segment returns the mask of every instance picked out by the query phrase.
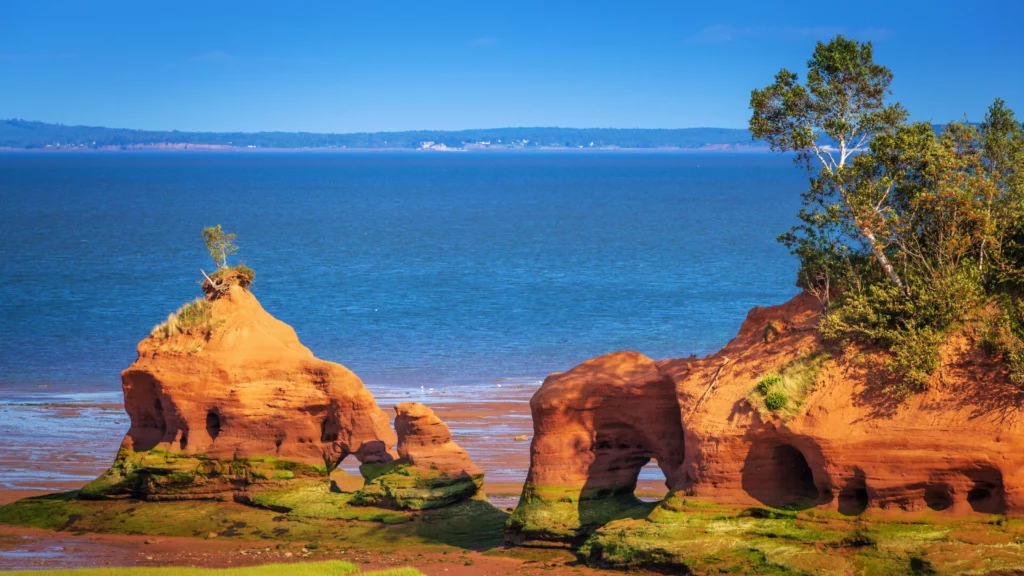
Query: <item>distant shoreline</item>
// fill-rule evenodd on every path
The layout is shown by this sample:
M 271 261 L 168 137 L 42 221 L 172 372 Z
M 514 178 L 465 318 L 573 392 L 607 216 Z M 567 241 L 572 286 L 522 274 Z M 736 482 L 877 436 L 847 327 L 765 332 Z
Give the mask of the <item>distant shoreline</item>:
M 0 147 L 0 154 L 55 154 L 70 153 L 74 154 L 127 153 L 229 153 L 262 154 L 297 153 L 396 153 L 439 154 L 460 153 L 495 154 L 546 153 L 652 153 L 766 153 L 771 151 L 766 147 L 748 146 L 712 146 L 692 148 L 670 147 L 652 147 L 634 148 L 620 147 L 580 148 L 535 146 L 526 148 L 520 147 L 488 147 L 449 148 L 442 150 L 410 148 L 339 148 L 333 147 L 255 148 L 215 145 L 133 145 L 129 146 L 78 147 L 71 146 L 26 148 Z

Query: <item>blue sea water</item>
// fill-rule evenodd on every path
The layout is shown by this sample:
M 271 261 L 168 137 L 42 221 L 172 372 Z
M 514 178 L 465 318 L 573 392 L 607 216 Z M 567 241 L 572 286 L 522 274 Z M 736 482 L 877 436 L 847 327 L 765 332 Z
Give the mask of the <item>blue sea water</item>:
M 371 385 L 447 386 L 538 379 L 605 352 L 632 348 L 658 358 L 710 353 L 729 341 L 752 306 L 779 304 L 794 295 L 795 260 L 774 239 L 794 221 L 804 180 L 789 158 L 762 153 L 79 153 L 0 154 L 0 389 L 27 386 L 118 391 L 120 371 L 134 361 L 136 343 L 177 306 L 199 295 L 200 268 L 212 267 L 199 234 L 203 226 L 218 223 L 238 234 L 239 257 L 258 272 L 254 292 L 269 312 L 292 326 L 315 355 L 347 365 Z

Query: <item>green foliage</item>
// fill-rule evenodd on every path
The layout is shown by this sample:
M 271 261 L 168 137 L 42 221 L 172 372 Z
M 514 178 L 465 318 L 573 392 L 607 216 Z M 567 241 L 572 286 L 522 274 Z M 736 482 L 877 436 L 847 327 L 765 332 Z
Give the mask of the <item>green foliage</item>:
M 237 246 L 233 244 L 236 237 L 235 233 L 230 233 L 224 232 L 220 224 L 213 227 L 204 227 L 202 234 L 207 249 L 217 268 L 222 269 L 227 268 L 227 257 L 237 251 Z
M 981 126 L 953 122 L 938 130 L 925 123 L 907 124 L 907 114 L 899 104 L 887 102 L 892 73 L 873 61 L 872 46 L 838 36 L 827 43 L 819 43 L 810 59 L 805 84 L 801 84 L 796 74 L 782 69 L 771 86 L 752 92 L 750 128 L 755 137 L 765 138 L 775 151 L 794 151 L 811 176 L 797 226 L 779 237 L 801 261 L 797 284 L 818 296 L 827 306 L 821 329 L 827 339 L 871 343 L 892 352 L 886 367 L 898 381 L 888 389 L 898 395 L 925 389 L 939 364 L 939 348 L 946 334 L 995 297 L 1008 294 L 1013 302 L 1024 288 L 1024 129 L 1000 99 L 994 102 Z M 1006 337 L 1007 360 L 1013 363 L 1014 353 Z
M 236 277 L 242 286 L 246 287 L 254 281 L 256 275 L 254 270 L 243 263 L 219 269 L 210 275 L 210 278 L 215 281 L 219 281 L 228 277 L 232 276 Z
M 805 398 L 813 390 L 821 367 L 831 358 L 825 351 L 819 351 L 796 359 L 782 367 L 778 373 L 772 372 L 761 378 L 746 397 L 747 402 L 764 418 L 774 416 L 786 419 L 799 416 Z
M 180 334 L 190 334 L 198 332 L 207 334 L 213 330 L 211 303 L 202 298 L 197 299 L 183 305 L 176 311 L 168 316 L 166 321 L 153 329 L 151 335 L 158 338 L 165 339 Z
M 778 391 L 768 392 L 765 398 L 765 405 L 768 410 L 775 411 L 782 409 L 788 404 L 789 400 L 788 396 L 784 392 Z
M 776 373 L 770 373 L 762 378 L 758 383 L 756 387 L 757 391 L 763 396 L 767 396 L 773 388 L 783 382 L 783 377 Z
M 410 510 L 422 510 L 443 507 L 471 498 L 478 493 L 483 483 L 483 474 L 450 476 L 429 468 L 399 463 L 361 465 L 360 470 L 366 481 L 362 489 L 355 493 L 351 501 L 353 505 L 366 506 L 379 506 L 388 508 Z
M 1021 303 L 1009 298 L 1004 298 L 999 313 L 990 319 L 982 338 L 982 344 L 991 355 L 1000 357 L 1009 368 L 1011 381 L 1018 386 L 1024 387 L 1024 311 L 1021 307 Z

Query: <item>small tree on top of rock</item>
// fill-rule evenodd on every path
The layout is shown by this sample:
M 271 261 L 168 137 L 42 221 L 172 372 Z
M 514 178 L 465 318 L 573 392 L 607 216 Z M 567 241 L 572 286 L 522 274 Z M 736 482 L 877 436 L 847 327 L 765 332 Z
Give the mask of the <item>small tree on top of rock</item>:
M 208 251 L 217 268 L 213 274 L 209 275 L 201 270 L 205 279 L 203 286 L 204 291 L 211 296 L 215 297 L 227 291 L 230 284 L 235 283 L 245 288 L 251 284 L 255 276 L 255 271 L 241 263 L 234 266 L 228 266 L 227 258 L 239 249 L 233 242 L 237 236 L 233 233 L 225 232 L 220 224 L 212 227 L 204 227 L 202 234 Z
M 228 233 L 222 230 L 222 226 L 219 224 L 214 227 L 204 227 L 202 234 L 208 251 L 218 269 L 223 269 L 227 268 L 227 257 L 237 251 L 238 247 L 232 243 L 237 236 L 233 233 Z

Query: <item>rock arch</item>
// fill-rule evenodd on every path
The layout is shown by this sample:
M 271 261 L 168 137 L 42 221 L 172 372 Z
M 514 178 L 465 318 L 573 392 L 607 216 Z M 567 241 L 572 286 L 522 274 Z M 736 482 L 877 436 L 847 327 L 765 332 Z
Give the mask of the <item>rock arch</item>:
M 638 504 L 634 494 L 641 469 L 653 460 L 661 469 L 670 488 L 678 486 L 678 476 L 684 457 L 684 434 L 674 380 L 662 374 L 654 361 L 636 352 L 620 352 L 592 359 L 567 372 L 550 376 L 530 401 L 535 433 L 531 446 L 531 464 L 521 500 L 511 521 L 508 535 L 511 542 L 564 539 L 566 531 L 582 535 L 613 518 L 616 509 Z

